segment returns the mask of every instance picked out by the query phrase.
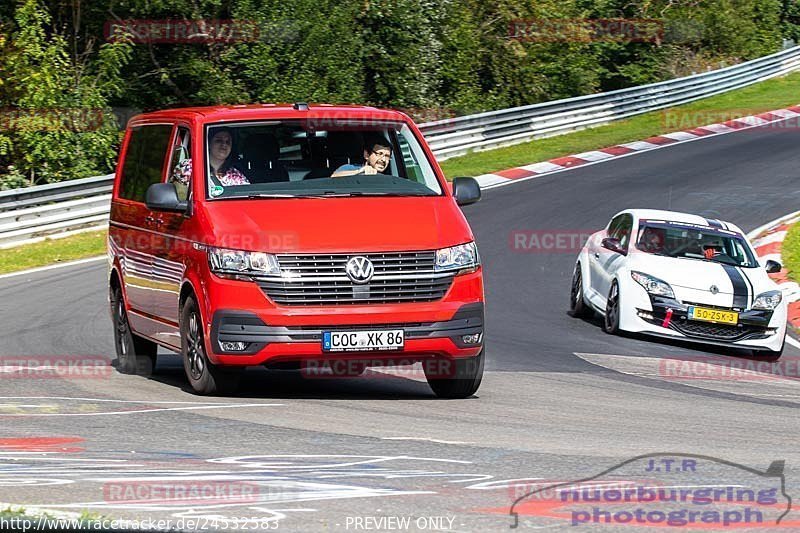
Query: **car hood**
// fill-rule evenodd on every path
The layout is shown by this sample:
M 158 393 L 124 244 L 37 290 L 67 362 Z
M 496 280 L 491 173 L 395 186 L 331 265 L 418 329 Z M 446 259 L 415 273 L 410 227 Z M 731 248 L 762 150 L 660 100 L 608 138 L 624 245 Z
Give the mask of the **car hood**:
M 213 236 L 207 244 L 228 248 L 277 253 L 336 253 L 425 250 L 457 245 L 474 239 L 460 208 L 451 197 L 436 197 L 378 197 L 254 199 L 210 201 L 202 205 L 202 215 Z
M 735 267 L 716 262 L 684 258 L 673 258 L 643 253 L 631 254 L 630 269 L 638 271 L 658 278 L 666 282 L 675 288 L 682 288 L 713 292 L 710 287 L 715 286 L 720 294 L 732 294 L 743 289 L 750 293 L 758 294 L 763 291 L 775 289 L 776 285 L 769 278 L 765 270 L 761 267 L 751 268 Z

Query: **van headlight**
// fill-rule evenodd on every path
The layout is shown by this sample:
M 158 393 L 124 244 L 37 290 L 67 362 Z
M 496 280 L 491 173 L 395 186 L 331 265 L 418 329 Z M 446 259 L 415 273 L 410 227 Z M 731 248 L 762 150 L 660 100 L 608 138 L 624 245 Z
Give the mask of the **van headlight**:
M 443 271 L 456 270 L 470 272 L 476 270 L 480 263 L 477 247 L 473 241 L 465 244 L 437 250 L 435 256 L 435 271 Z
M 782 294 L 780 290 L 775 290 L 762 293 L 756 297 L 751 308 L 751 309 L 766 310 L 774 310 L 782 302 Z
M 259 252 L 252 252 L 210 247 L 207 249 L 210 268 L 212 272 L 219 274 L 270 275 L 280 275 L 280 268 L 276 256 L 267 253 Z
M 661 296 L 673 299 L 675 298 L 674 292 L 669 284 L 655 277 L 636 271 L 631 271 L 631 277 L 645 289 L 649 294 Z

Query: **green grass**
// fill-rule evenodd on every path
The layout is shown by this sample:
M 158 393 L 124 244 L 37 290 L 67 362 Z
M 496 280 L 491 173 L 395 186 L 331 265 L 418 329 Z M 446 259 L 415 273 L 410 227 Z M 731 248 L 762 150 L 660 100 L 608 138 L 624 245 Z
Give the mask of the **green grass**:
M 800 281 L 800 223 L 795 223 L 789 229 L 781 247 L 781 257 L 783 265 L 787 269 L 789 277 L 795 281 Z
M 0 274 L 84 258 L 106 254 L 106 230 L 101 231 L 82 233 L 67 237 L 56 239 L 50 239 L 40 242 L 8 249 L 0 250 Z
M 677 107 L 645 114 L 604 126 L 498 149 L 473 153 L 443 161 L 441 165 L 449 180 L 457 176 L 474 176 L 543 161 L 554 158 L 639 140 L 655 135 L 694 128 L 717 122 L 800 104 L 800 72 L 785 77 L 769 80 L 749 87 Z

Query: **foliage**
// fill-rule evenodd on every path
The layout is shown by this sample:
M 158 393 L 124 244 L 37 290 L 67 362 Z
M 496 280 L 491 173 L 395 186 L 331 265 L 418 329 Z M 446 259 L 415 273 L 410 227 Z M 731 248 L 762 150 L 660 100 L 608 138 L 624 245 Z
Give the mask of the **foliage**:
M 431 111 L 448 116 L 521 105 L 659 81 L 777 52 L 783 38 L 800 39 L 800 7 L 797 0 L 492 0 L 360 0 L 352 2 L 329 0 L 17 0 L 0 4 L 0 146 L 0 189 L 80 177 L 112 171 L 120 134 L 110 108 L 129 116 L 137 110 L 226 103 L 307 101 L 370 104 Z M 656 19 L 664 28 L 659 36 L 642 42 L 617 39 L 520 39 L 509 36 L 513 21 L 571 21 L 583 19 Z M 113 23 L 128 21 L 233 21 L 245 38 L 183 39 L 178 42 L 149 41 L 136 35 L 109 34 Z

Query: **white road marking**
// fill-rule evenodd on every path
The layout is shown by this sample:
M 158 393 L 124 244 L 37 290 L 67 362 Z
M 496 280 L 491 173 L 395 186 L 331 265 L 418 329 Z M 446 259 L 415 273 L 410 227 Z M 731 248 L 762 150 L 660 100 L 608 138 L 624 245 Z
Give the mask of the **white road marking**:
M 788 232 L 784 230 L 785 231 L 780 231 L 774 232 L 758 239 L 753 240 L 751 243 L 756 250 L 760 247 L 776 242 L 782 242 L 786 236 Z
M 795 347 L 800 349 L 800 341 L 796 340 L 793 336 L 789 335 L 787 335 L 786 340 L 786 342 Z
M 519 167 L 525 170 L 538 173 L 543 173 L 567 169 L 567 167 L 545 161 Z
M 680 131 L 676 132 L 662 134 L 659 136 L 672 139 L 678 141 L 692 140 L 696 139 L 700 136 L 689 133 L 687 132 Z
M 690 355 L 680 358 L 665 356 L 640 356 L 573 352 L 575 355 L 592 364 L 624 374 L 646 378 L 668 383 L 677 383 L 689 387 L 756 398 L 780 397 L 795 401 L 800 401 L 800 378 L 797 374 L 797 366 L 794 361 L 772 363 L 767 361 L 736 358 L 721 355 L 703 354 Z M 758 369 L 767 367 L 774 368 L 777 373 L 763 372 Z M 789 375 L 782 375 L 778 372 L 789 372 Z
M 643 151 L 655 149 L 662 145 L 660 145 L 643 141 L 634 141 L 636 142 L 626 143 L 619 145 L 628 148 L 638 151 Z
M 589 151 L 585 152 L 571 156 L 572 157 L 589 161 L 598 161 L 607 159 L 615 157 L 613 155 L 605 152 L 597 151 Z
M 0 400 L 9 399 L 40 399 L 63 400 L 82 401 L 101 402 L 124 403 L 147 404 L 162 404 L 217 405 L 232 405 L 227 403 L 191 401 L 178 401 L 142 400 L 129 400 L 107 399 L 94 398 L 74 397 L 50 396 L 0 396 Z
M 70 417 L 93 416 L 109 416 L 171 411 L 196 410 L 222 409 L 229 408 L 256 407 L 270 407 L 283 406 L 286 404 L 265 404 L 254 403 L 252 404 L 227 404 L 205 405 L 178 407 L 172 407 L 118 411 L 97 412 L 83 413 L 39 413 L 17 414 L 10 414 L 0 413 L 0 417 Z
M 451 441 L 431 438 L 423 437 L 409 437 L 401 436 L 399 437 L 381 437 L 381 440 L 413 441 L 423 441 L 444 444 L 473 444 L 472 442 L 460 441 Z
M 35 268 L 0 275 L 0 279 L 22 276 L 55 269 L 73 266 L 90 263 L 97 262 L 101 260 L 108 260 L 108 255 L 104 255 L 73 261 L 67 262 Z

